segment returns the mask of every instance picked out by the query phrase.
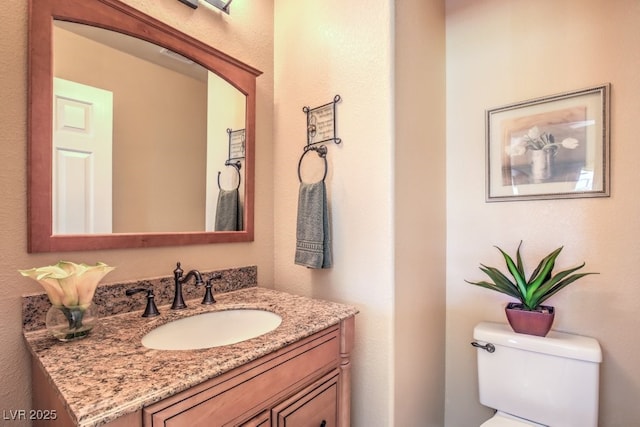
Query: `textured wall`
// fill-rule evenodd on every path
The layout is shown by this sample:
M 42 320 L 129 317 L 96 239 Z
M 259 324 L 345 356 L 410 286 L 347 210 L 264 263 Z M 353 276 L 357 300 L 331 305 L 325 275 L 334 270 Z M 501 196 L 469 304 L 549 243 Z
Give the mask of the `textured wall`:
M 17 410 L 29 408 L 30 384 L 29 360 L 24 348 L 21 335 L 21 318 L 19 297 L 24 290 L 24 282 L 15 270 L 24 266 L 26 247 L 26 168 L 26 23 L 27 1 L 15 0 L 5 5 L 0 12 L 0 26 L 2 34 L 0 38 L 0 74 L 2 78 L 0 85 L 0 97 L 3 101 L 0 106 L 0 142 L 3 154 L 3 166 L 0 170 L 0 222 L 1 226 L 0 251 L 0 342 L 0 376 L 2 380 L 0 388 L 0 410 Z
M 637 195 L 637 160 L 640 156 L 636 127 L 640 94 L 640 31 L 640 3 L 635 0 L 548 0 L 534 2 L 449 0 L 447 6 L 447 339 L 446 425 L 451 427 L 475 425 L 490 417 L 491 411 L 478 403 L 475 351 L 469 344 L 474 325 L 482 320 L 505 321 L 502 307 L 508 298 L 464 283 L 464 279 L 480 279 L 479 263 L 503 265 L 493 244 L 514 251 L 522 238 L 525 262 L 533 263 L 558 246 L 566 246 L 557 262 L 558 268 L 568 268 L 586 260 L 586 271 L 595 271 L 601 274 L 582 279 L 548 301 L 557 308 L 555 329 L 598 338 L 605 356 L 601 369 L 600 426 L 621 427 L 637 425 L 640 415 L 640 368 L 637 363 L 640 345 L 635 337 L 640 326 L 637 307 L 640 291 L 637 281 L 640 253 L 638 218 L 640 214 L 640 199 Z M 611 198 L 494 203 L 484 203 L 484 109 L 509 103 L 605 83 L 612 83 L 611 114 Z
M 21 336 L 20 294 L 40 290 L 36 283 L 19 275 L 15 270 L 54 263 L 61 259 L 91 263 L 103 261 L 118 268 L 107 277 L 110 282 L 170 274 L 179 259 L 185 267 L 207 270 L 257 264 L 259 285 L 271 287 L 273 278 L 272 235 L 272 150 L 273 78 L 273 6 L 271 2 L 234 1 L 231 16 L 201 6 L 195 11 L 174 0 L 126 0 L 127 3 L 180 29 L 263 71 L 258 80 L 257 112 L 256 219 L 256 239 L 251 243 L 104 251 L 78 253 L 26 254 L 26 185 L 27 4 L 25 0 L 4 1 L 0 14 L 0 76 L 0 98 L 3 102 L 0 106 L 0 141 L 2 145 L 3 165 L 0 169 L 1 185 L 0 291 L 0 376 L 0 410 L 28 409 L 30 405 L 30 374 L 27 354 Z
M 277 288 L 301 294 L 357 304 L 361 311 L 356 320 L 356 349 L 354 355 L 353 426 L 390 426 L 392 421 L 393 221 L 392 209 L 393 191 L 392 163 L 393 159 L 392 38 L 392 9 L 388 0 L 362 1 L 321 1 L 276 0 L 275 5 L 275 145 L 275 283 Z M 334 268 L 326 270 L 311 270 L 294 264 L 297 200 L 299 187 L 296 167 L 306 141 L 306 119 L 302 106 L 316 107 L 331 101 L 337 93 L 344 99 L 337 105 L 337 136 L 343 139 L 341 146 L 329 142 L 327 184 L 333 232 Z M 321 165 L 314 153 L 305 157 L 303 175 L 308 182 L 319 179 L 316 167 Z
M 400 0 L 395 2 L 395 65 L 394 69 L 395 89 L 394 198 L 395 246 L 394 321 L 394 393 L 395 397 L 394 426 L 442 427 L 444 422 L 445 291 L 446 217 L 445 156 L 446 146 L 445 123 L 445 54 L 444 1 Z

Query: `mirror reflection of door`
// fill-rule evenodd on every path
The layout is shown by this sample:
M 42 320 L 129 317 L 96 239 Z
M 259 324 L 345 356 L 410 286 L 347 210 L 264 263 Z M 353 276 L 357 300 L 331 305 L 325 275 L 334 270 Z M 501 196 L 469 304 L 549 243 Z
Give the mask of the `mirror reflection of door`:
M 112 144 L 113 94 L 109 91 L 61 79 L 54 78 L 53 149 L 53 186 L 52 190 L 53 212 L 53 234 L 63 234 L 112 233 Z

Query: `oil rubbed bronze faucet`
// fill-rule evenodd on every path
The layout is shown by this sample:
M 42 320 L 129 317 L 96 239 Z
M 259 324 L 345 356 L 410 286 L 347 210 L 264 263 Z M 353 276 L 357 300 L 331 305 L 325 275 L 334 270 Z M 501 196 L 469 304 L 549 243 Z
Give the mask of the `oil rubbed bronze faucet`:
M 177 261 L 177 266 L 174 272 L 175 288 L 175 292 L 174 299 L 172 304 L 171 309 L 175 310 L 182 309 L 186 308 L 187 306 L 184 301 L 182 293 L 182 285 L 188 281 L 191 277 L 195 277 L 195 283 L 197 287 L 204 284 L 202 277 L 199 271 L 195 270 L 190 270 L 183 278 L 183 271 L 181 268 L 181 263 Z
M 154 317 L 160 314 L 155 303 L 154 298 L 155 296 L 152 287 L 137 287 L 139 288 L 127 289 L 125 292 L 126 296 L 131 296 L 137 293 L 143 292 L 147 292 L 147 304 L 144 312 L 141 317 Z

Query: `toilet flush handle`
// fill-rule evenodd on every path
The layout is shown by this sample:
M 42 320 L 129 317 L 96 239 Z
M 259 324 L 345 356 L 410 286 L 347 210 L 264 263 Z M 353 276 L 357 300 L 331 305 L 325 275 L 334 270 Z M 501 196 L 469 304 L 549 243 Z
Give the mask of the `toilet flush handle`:
M 495 347 L 493 344 L 489 343 L 483 345 L 475 341 L 474 341 L 470 344 L 474 347 L 483 349 L 491 353 L 495 352 Z

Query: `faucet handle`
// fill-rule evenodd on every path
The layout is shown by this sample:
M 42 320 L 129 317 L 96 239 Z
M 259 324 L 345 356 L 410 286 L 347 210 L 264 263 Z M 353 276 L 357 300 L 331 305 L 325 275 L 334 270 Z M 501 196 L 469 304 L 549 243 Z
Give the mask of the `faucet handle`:
M 175 278 L 178 279 L 182 276 L 183 272 L 183 271 L 181 268 L 181 262 L 177 262 L 176 265 L 176 270 L 175 268 L 173 272 Z
M 141 317 L 152 317 L 157 316 L 160 314 L 156 306 L 154 299 L 155 296 L 152 288 L 139 287 L 139 288 L 128 289 L 124 292 L 127 296 L 131 296 L 137 293 L 142 292 L 147 292 L 147 304 L 144 312 Z
M 212 289 L 212 278 L 210 278 L 206 280 L 205 289 L 205 294 L 203 300 L 201 304 L 205 305 L 209 305 L 214 303 L 216 302 L 213 296 Z

